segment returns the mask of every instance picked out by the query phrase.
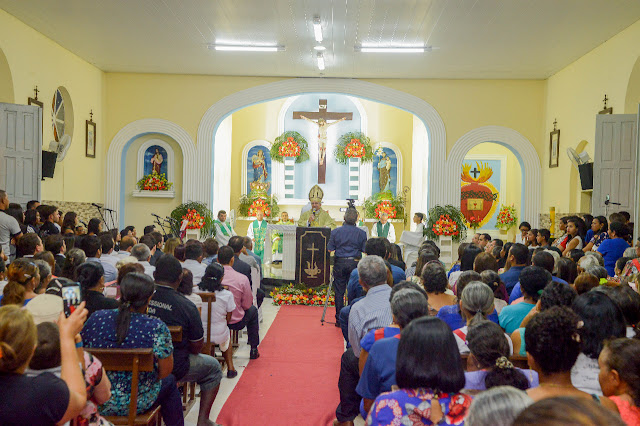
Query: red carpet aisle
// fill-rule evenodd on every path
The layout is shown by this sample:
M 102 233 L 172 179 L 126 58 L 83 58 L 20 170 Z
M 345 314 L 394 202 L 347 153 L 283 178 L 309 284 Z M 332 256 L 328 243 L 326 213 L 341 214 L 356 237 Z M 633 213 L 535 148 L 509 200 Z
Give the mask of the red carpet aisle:
M 331 324 L 321 326 L 320 321 L 323 308 L 306 306 L 282 306 L 260 347 L 260 359 L 250 362 L 219 414 L 217 422 L 226 426 L 296 425 L 323 426 L 331 424 L 339 399 L 337 386 L 340 364 L 340 357 L 343 351 L 343 341 L 340 329 Z M 327 319 L 334 319 L 334 308 L 327 310 Z

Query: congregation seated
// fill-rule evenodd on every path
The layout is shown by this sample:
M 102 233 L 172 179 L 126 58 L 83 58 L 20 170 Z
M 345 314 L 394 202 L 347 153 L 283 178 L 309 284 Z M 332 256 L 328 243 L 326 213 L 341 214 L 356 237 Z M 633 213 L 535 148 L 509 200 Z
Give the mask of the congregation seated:
M 95 235 L 86 235 L 80 242 L 80 247 L 84 252 L 86 256 L 86 262 L 92 262 L 99 263 L 103 268 L 105 281 L 109 282 L 115 280 L 117 276 L 117 270 L 114 264 L 110 262 L 104 262 L 101 260 L 102 256 L 102 246 L 100 238 Z
M 260 272 L 261 277 L 262 275 L 262 261 L 258 255 L 253 252 L 253 240 L 248 237 L 243 237 L 242 242 L 243 240 L 243 249 L 239 257 L 251 266 L 257 268 Z
M 149 261 L 150 266 L 154 266 L 157 259 L 156 254 L 158 252 L 157 248 L 158 242 L 155 236 L 151 233 L 143 235 L 139 240 L 139 243 L 145 245 L 149 248 L 151 255 Z
M 118 308 L 118 302 L 114 299 L 106 297 L 103 293 L 105 286 L 105 278 L 103 266 L 100 263 L 89 261 L 80 265 L 76 270 L 76 280 L 80 285 L 83 300 L 86 302 L 86 308 L 90 317 L 94 312 L 105 309 L 114 309 Z
M 481 391 L 499 386 L 511 386 L 523 390 L 539 386 L 538 375 L 535 371 L 516 369 L 509 360 L 512 352 L 510 341 L 499 326 L 491 321 L 482 320 L 470 326 L 466 337 L 469 354 L 467 361 L 467 370 L 465 374 L 465 389 L 469 391 Z
M 359 359 L 360 378 L 355 391 L 363 398 L 361 414 L 365 419 L 375 398 L 382 393 L 391 391 L 392 386 L 396 384 L 395 377 L 397 350 L 401 331 L 414 319 L 428 315 L 428 301 L 426 293 L 414 283 L 404 281 L 396 285 L 392 289 L 390 297 L 390 303 L 393 319 L 393 323 L 389 326 L 368 332 L 361 340 L 362 347 Z
M 510 426 L 518 415 L 526 408 L 533 403 L 533 400 L 523 391 L 510 386 L 497 386 L 481 393 L 475 397 L 470 407 L 468 416 L 465 420 L 465 426 L 484 426 L 490 424 L 498 426 Z
M 200 353 L 204 344 L 204 333 L 199 312 L 193 303 L 177 292 L 182 272 L 182 264 L 172 255 L 163 255 L 156 263 L 156 269 L 154 273 L 156 291 L 152 295 L 148 311 L 149 315 L 160 319 L 168 326 L 182 326 L 182 340 L 174 344 L 174 360 L 172 373 L 176 380 L 182 382 L 196 382 L 200 387 L 201 396 L 198 417 L 198 425 L 209 424 L 209 417 L 222 377 L 220 364 L 214 357 Z
M 154 274 L 156 268 L 150 264 L 151 252 L 146 244 L 138 243 L 133 246 L 131 250 L 131 256 L 135 258 L 138 263 L 144 267 L 144 273 L 153 278 Z
M 224 271 L 222 279 L 222 283 L 232 294 L 234 299 L 235 307 L 228 322 L 228 327 L 232 330 L 238 331 L 247 328 L 249 345 L 251 346 L 250 355 L 250 359 L 257 359 L 259 356 L 258 346 L 260 342 L 259 331 L 258 311 L 257 307 L 253 305 L 253 297 L 249 281 L 245 275 L 234 269 L 234 264 L 238 260 L 233 248 L 229 246 L 222 246 L 218 253 L 218 261 L 223 267 Z M 230 238 L 231 243 L 235 237 Z
M 83 250 L 79 248 L 73 248 L 67 251 L 65 261 L 60 275 L 65 278 L 74 279 L 77 267 L 86 261 L 86 256 Z
M 151 372 L 140 372 L 137 405 L 137 413 L 141 414 L 160 404 L 163 420 L 169 425 L 182 424 L 182 405 L 175 377 L 171 374 L 174 366 L 174 351 L 170 331 L 164 322 L 146 314 L 151 299 L 154 294 L 154 282 L 148 275 L 137 273 L 129 273 L 123 279 L 120 287 L 121 295 L 118 309 L 99 310 L 89 317 L 81 333 L 85 345 L 90 348 L 119 348 L 124 349 L 151 348 L 154 355 L 156 368 Z M 107 372 L 112 385 L 112 397 L 99 408 L 102 415 L 124 416 L 128 414 L 131 395 L 131 372 Z
M 522 411 L 513 421 L 512 426 L 527 426 L 531 425 L 548 426 L 574 424 L 596 426 L 625 426 L 625 423 L 621 420 L 619 416 L 608 410 L 598 403 L 578 396 L 558 396 L 541 400 L 534 403 Z
M 493 270 L 485 270 L 480 273 L 481 281 L 488 285 L 493 291 L 494 295 L 494 302 L 495 310 L 498 315 L 504 307 L 508 305 L 508 296 L 506 292 L 506 288 L 504 284 L 500 279 L 498 272 Z
M 216 262 L 214 262 L 208 265 L 199 287 L 201 291 L 215 293 L 215 300 L 211 305 L 211 332 L 209 337 L 211 342 L 219 346 L 227 366 L 227 377 L 232 378 L 237 376 L 237 372 L 234 367 L 233 360 L 233 349 L 231 345 L 231 339 L 230 330 L 228 324 L 232 319 L 232 315 L 236 309 L 236 304 L 233 293 L 223 287 L 223 281 L 225 273 L 225 267 Z M 208 324 L 208 305 L 203 304 L 202 311 L 202 318 L 203 328 L 206 332 Z
M 190 270 L 193 275 L 193 284 L 196 288 L 200 283 L 205 271 L 206 267 L 202 262 L 204 256 L 202 244 L 198 241 L 194 240 L 189 240 L 185 246 L 185 259 L 182 265 L 182 267 Z
M 265 292 L 260 287 L 260 282 L 253 282 L 251 271 L 251 267 L 249 264 L 242 260 L 241 256 L 246 256 L 243 252 L 245 249 L 243 241 L 243 237 L 238 236 L 234 236 L 229 239 L 228 247 L 232 248 L 234 252 L 234 256 L 233 269 L 247 277 L 249 281 L 251 289 L 256 289 L 257 306 L 260 307 L 265 296 Z
M 611 277 L 615 275 L 614 267 L 617 260 L 622 257 L 625 250 L 629 248 L 629 244 L 626 240 L 629 234 L 627 226 L 620 222 L 612 222 L 609 227 L 609 239 L 604 240 L 597 249 L 597 252 L 601 254 L 604 259 L 604 266 Z
M 75 345 L 75 338 L 82 328 L 87 313 L 83 303 L 67 318 L 63 315 L 58 316 L 58 324 L 60 336 L 60 377 L 47 372 L 30 377 L 24 374 L 36 349 L 37 339 L 37 331 L 31 313 L 14 305 L 7 305 L 0 307 L 0 388 L 0 418 L 3 424 L 15 425 L 63 424 L 77 417 L 86 405 L 87 395 Z
M 45 239 L 47 235 L 57 234 L 61 233 L 61 226 L 57 223 L 60 218 L 59 210 L 56 206 L 48 205 L 40 205 L 40 216 L 43 223 L 40 227 L 39 232 L 39 236 Z
M 516 243 L 511 246 L 508 253 L 507 261 L 510 266 L 507 270 L 500 275 L 501 280 L 504 282 L 507 292 L 510 294 L 519 280 L 521 271 L 526 267 L 529 260 L 529 249 L 523 244 Z
M 433 262 L 425 265 L 422 270 L 421 274 L 421 278 L 424 288 L 427 293 L 429 300 L 430 315 L 435 316 L 442 307 L 452 305 L 456 303 L 456 297 L 452 294 L 447 293 L 448 287 L 448 283 L 445 270 L 439 262 Z
M 40 277 L 38 285 L 34 290 L 34 293 L 39 294 L 37 295 L 44 293 L 52 278 L 51 268 L 51 264 L 41 259 L 34 259 L 32 263 L 35 263 L 38 268 Z M 41 252 L 43 253 L 47 253 L 51 255 L 49 252 Z
M 532 265 L 541 267 L 547 270 L 551 275 L 551 279 L 552 281 L 568 285 L 568 282 L 560 278 L 553 275 L 553 273 L 555 266 L 555 262 L 553 256 L 549 253 L 545 251 L 535 253 L 532 259 Z M 509 303 L 512 303 L 522 297 L 521 285 L 519 281 L 518 281 L 511 292 L 509 299 Z M 557 261 L 560 262 L 560 259 Z
M 537 266 L 530 266 L 523 269 L 520 275 L 520 281 L 524 299 L 521 303 L 513 304 L 503 308 L 499 316 L 500 325 L 509 335 L 519 328 L 522 321 L 538 301 L 540 294 L 544 289 L 548 283 L 552 281 L 551 274 L 544 268 Z
M 3 293 L 0 297 L 0 306 L 13 305 L 23 306 L 27 304 L 30 300 L 37 296 L 35 290 L 39 285 L 40 276 L 39 275 L 39 268 L 31 260 L 20 258 L 12 262 L 7 269 L 7 283 L 3 289 Z
M 132 248 L 137 244 L 137 240 L 133 236 L 129 235 L 124 235 L 120 241 L 119 250 L 115 255 L 118 259 L 122 259 L 131 255 Z
M 202 298 L 198 294 L 193 291 L 198 289 L 194 287 L 193 280 L 193 276 L 192 272 L 188 269 L 183 268 L 182 274 L 180 279 L 180 283 L 177 289 L 178 293 L 183 295 L 194 304 L 199 311 L 202 311 L 203 303 Z M 203 328 L 205 328 L 204 325 L 203 323 Z
M 430 247 L 425 247 L 418 252 L 418 257 L 415 266 L 411 269 L 413 269 L 411 276 L 407 277 L 411 282 L 422 284 L 421 275 L 422 271 L 425 265 L 432 261 L 438 261 L 438 256 L 435 250 Z
M 60 275 L 65 261 L 66 244 L 62 235 L 56 234 L 47 236 L 44 241 L 44 249 L 53 253 L 56 265 L 53 272 L 56 276 Z
M 603 394 L 615 403 L 622 419 L 627 425 L 640 423 L 640 382 L 638 378 L 640 374 L 640 341 L 636 339 L 621 338 L 607 341 L 599 357 L 599 362 L 601 369 L 599 380 Z
M 164 236 L 160 232 L 153 230 L 149 235 L 153 237 L 155 241 L 155 250 L 151 249 L 153 253 L 150 262 L 151 265 L 154 266 L 159 258 L 164 254 L 162 250 L 164 246 Z
M 472 398 L 461 392 L 465 383 L 465 377 L 456 343 L 449 327 L 438 318 L 424 317 L 413 321 L 404 329 L 398 345 L 396 375 L 396 380 L 399 390 L 381 394 L 375 400 L 367 418 L 367 425 L 374 425 L 402 424 L 403 419 L 415 418 L 414 424 L 420 422 L 425 425 L 436 424 L 443 420 L 448 424 L 461 424 L 468 413 Z M 421 407 L 415 411 L 413 407 Z
M 213 262 L 217 260 L 217 254 L 220 247 L 218 241 L 214 238 L 207 238 L 203 244 L 204 257 L 202 263 L 207 266 Z
M 454 289 L 454 293 L 457 293 L 456 289 L 457 287 L 457 282 L 459 278 L 462 273 L 468 271 L 472 271 L 474 263 L 476 256 L 483 252 L 482 248 L 475 244 L 469 244 L 465 246 L 464 250 L 460 259 L 460 264 L 459 268 L 455 272 L 451 272 L 448 276 L 448 281 L 451 288 Z
M 34 233 L 39 234 L 39 227 L 38 223 L 40 223 L 40 216 L 38 211 L 34 209 L 27 209 L 24 214 L 24 224 L 26 227 L 26 233 Z

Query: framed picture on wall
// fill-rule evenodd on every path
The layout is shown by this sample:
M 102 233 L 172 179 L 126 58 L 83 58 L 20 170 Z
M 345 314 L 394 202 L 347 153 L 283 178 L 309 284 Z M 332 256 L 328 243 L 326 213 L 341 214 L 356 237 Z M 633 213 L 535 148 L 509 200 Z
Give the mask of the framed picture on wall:
M 91 120 L 86 120 L 86 157 L 95 158 L 96 144 L 96 123 Z
M 553 168 L 558 167 L 559 157 L 559 148 L 560 130 L 556 129 L 550 133 L 550 149 L 549 168 Z

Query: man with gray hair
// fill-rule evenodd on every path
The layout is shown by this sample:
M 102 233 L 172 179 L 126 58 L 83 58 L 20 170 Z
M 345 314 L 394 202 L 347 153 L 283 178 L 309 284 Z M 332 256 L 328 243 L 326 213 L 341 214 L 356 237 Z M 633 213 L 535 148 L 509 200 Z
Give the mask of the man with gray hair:
M 344 218 L 344 222 L 342 226 L 332 230 L 327 248 L 330 251 L 334 252 L 333 283 L 335 296 L 336 316 L 336 327 L 340 327 L 340 321 L 339 317 L 341 309 L 344 307 L 344 297 L 347 284 L 352 271 L 356 268 L 358 260 L 362 257 L 367 239 L 366 232 L 356 226 L 358 215 L 357 209 L 349 208 L 345 213 Z
M 360 284 L 366 292 L 366 296 L 351 308 L 349 316 L 348 338 L 351 345 L 342 355 L 339 381 L 340 403 L 336 410 L 336 418 L 333 426 L 343 426 L 352 425 L 355 418 L 359 413 L 359 407 L 361 398 L 356 391 L 359 380 L 359 358 L 361 350 L 360 342 L 364 335 L 371 330 L 384 327 L 391 323 L 392 317 L 391 309 L 389 300 L 391 291 L 391 287 L 387 284 L 387 267 L 382 257 L 373 255 L 366 257 L 359 262 L 357 266 Z
M 153 278 L 153 272 L 155 271 L 155 267 L 150 264 L 151 252 L 149 248 L 145 243 L 139 243 L 135 244 L 131 250 L 131 256 L 137 259 L 137 263 L 141 264 L 144 268 L 145 273 Z

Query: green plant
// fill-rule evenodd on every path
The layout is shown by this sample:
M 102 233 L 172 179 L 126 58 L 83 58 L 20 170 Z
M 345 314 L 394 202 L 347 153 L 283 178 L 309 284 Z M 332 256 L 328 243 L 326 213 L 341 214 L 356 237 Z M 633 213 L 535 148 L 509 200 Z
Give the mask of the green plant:
M 334 156 L 339 164 L 347 164 L 350 157 L 356 158 L 360 158 L 361 163 L 368 163 L 373 161 L 373 149 L 369 138 L 363 132 L 348 132 L 341 136 L 334 150 Z
M 452 239 L 455 243 L 464 240 L 466 236 L 467 227 L 465 223 L 465 219 L 460 209 L 452 205 L 447 205 L 443 206 L 437 205 L 429 210 L 428 215 L 427 223 L 424 229 L 424 235 L 431 240 L 436 240 L 440 237 L 434 232 L 434 228 L 439 220 L 441 216 L 448 217 L 450 220 L 455 222 L 459 231 L 458 235 L 453 235 Z
M 392 194 L 386 194 L 384 199 L 380 198 L 380 193 L 364 200 L 363 204 L 364 210 L 364 217 L 368 219 L 375 218 L 373 219 L 378 219 L 379 206 L 383 203 L 389 205 L 389 204 L 395 208 L 395 219 L 403 219 L 406 223 L 405 207 L 406 203 L 406 199 L 404 195 L 393 196 Z M 384 210 L 388 210 L 386 207 Z
M 241 217 L 248 217 L 251 206 L 259 197 L 248 197 L 247 195 L 243 195 L 239 200 L 238 213 Z M 269 206 L 270 210 L 270 214 L 266 216 L 273 218 L 278 217 L 280 211 L 279 206 L 277 200 L 277 196 L 272 195 L 267 202 Z
M 299 132 L 293 131 L 286 131 L 275 139 L 270 150 L 270 155 L 272 160 L 283 164 L 284 160 L 283 153 L 289 152 L 294 153 L 298 153 L 298 155 L 290 155 L 295 157 L 295 163 L 301 163 L 309 160 L 308 144 L 306 140 Z M 294 149 L 297 144 L 298 150 Z
M 191 201 L 182 204 L 177 207 L 171 212 L 170 216 L 181 224 L 184 216 L 188 214 L 189 210 L 194 210 L 205 219 L 205 224 L 200 230 L 200 236 L 206 238 L 215 236 L 215 230 L 213 213 L 204 203 Z

